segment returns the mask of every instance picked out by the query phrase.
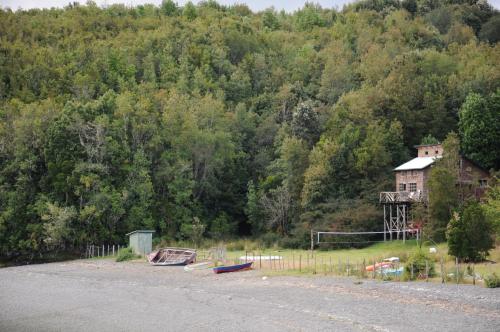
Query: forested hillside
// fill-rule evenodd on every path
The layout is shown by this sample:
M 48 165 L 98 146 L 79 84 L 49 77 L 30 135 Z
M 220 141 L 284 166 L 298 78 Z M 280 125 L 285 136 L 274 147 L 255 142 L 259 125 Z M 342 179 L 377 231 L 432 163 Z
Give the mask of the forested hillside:
M 123 243 L 126 233 L 135 229 L 154 229 L 164 239 L 181 240 L 200 234 L 213 240 L 252 235 L 269 240 L 278 239 L 286 246 L 303 246 L 311 229 L 380 230 L 383 225 L 377 192 L 394 189 L 392 169 L 415 154 L 413 146 L 429 135 L 441 141 L 450 132 L 464 133 L 459 124 L 459 112 L 466 99 L 492 103 L 493 122 L 498 124 L 500 99 L 500 14 L 483 0 L 371 0 L 358 2 L 338 11 L 309 4 L 292 14 L 270 10 L 253 14 L 245 5 L 226 7 L 212 1 L 181 7 L 168 0 L 158 7 L 148 5 L 133 7 L 114 5 L 103 9 L 90 2 L 85 5 L 74 4 L 62 9 L 18 11 L 0 9 L 0 255 L 11 256 L 26 253 L 39 253 L 56 248 L 74 248 L 90 243 Z M 477 141 L 461 148 L 486 169 L 499 169 L 499 146 L 490 137 L 494 150 L 481 151 L 482 143 Z

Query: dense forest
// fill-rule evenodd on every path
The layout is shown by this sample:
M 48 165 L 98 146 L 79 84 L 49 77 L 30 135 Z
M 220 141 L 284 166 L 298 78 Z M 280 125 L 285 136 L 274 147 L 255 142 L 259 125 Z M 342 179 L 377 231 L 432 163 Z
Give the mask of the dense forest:
M 155 5 L 98 7 L 94 2 L 74 3 L 62 9 L 22 10 L 0 9 L 0 257 L 81 247 L 88 243 L 123 243 L 127 232 L 137 229 L 153 229 L 164 241 L 177 241 L 201 236 L 217 240 L 246 236 L 291 247 L 306 246 L 310 229 L 381 230 L 382 210 L 378 204 L 378 192 L 394 189 L 393 168 L 415 155 L 413 146 L 430 137 L 442 141 L 452 131 L 461 138 L 461 151 L 488 170 L 500 169 L 500 14 L 483 0 L 363 0 L 337 11 L 309 3 L 295 13 L 278 12 L 272 8 L 255 14 L 245 5 L 223 6 L 212 0 L 181 7 L 171 0 Z

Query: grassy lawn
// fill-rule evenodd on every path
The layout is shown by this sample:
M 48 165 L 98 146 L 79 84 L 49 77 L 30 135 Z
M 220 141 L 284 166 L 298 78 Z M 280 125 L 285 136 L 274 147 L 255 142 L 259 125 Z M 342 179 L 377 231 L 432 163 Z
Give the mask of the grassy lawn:
M 441 258 L 443 261 L 444 275 L 448 282 L 455 282 L 457 271 L 454 258 L 448 255 L 446 243 L 431 245 L 425 244 L 420 248 L 415 240 L 408 240 L 405 244 L 401 241 L 378 243 L 362 249 L 316 250 L 312 253 L 308 250 L 272 249 L 239 250 L 227 251 L 227 258 L 229 262 L 240 262 L 240 256 L 281 256 L 284 260 L 271 262 L 264 260 L 257 260 L 254 264 L 254 268 L 261 269 L 269 274 L 290 275 L 324 274 L 347 275 L 347 265 L 351 275 L 362 275 L 364 266 L 389 257 L 399 257 L 403 265 L 411 254 L 420 250 L 427 254 L 429 260 L 434 262 L 437 276 L 429 280 L 437 282 L 441 282 Z M 489 260 L 499 263 L 494 264 L 488 263 L 474 264 L 474 272 L 481 277 L 494 273 L 500 275 L 500 246 L 490 252 Z M 459 275 L 463 274 L 467 268 L 467 264 L 459 264 Z M 429 253 L 429 247 L 435 247 L 438 251 L 433 254 Z M 466 277 L 462 282 L 471 283 L 473 278 Z

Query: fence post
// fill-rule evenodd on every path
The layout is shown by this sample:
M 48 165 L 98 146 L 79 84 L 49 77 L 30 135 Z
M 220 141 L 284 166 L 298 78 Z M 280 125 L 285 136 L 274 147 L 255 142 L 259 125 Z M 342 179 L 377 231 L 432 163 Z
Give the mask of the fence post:
M 426 282 L 428 282 L 429 278 L 429 267 L 427 259 L 426 261 Z
M 459 265 L 458 258 L 457 256 L 455 261 L 456 267 L 456 283 L 459 284 Z
M 411 264 L 411 280 L 415 279 L 414 278 L 414 270 L 413 261 Z
M 444 274 L 445 273 L 444 268 L 443 259 L 441 256 L 440 260 L 440 264 L 441 274 L 442 283 L 445 283 L 445 279 Z
M 301 272 L 301 255 L 299 255 L 299 272 Z
M 473 263 L 472 267 L 473 281 L 473 285 L 477 284 L 476 283 L 475 270 L 475 263 Z
M 333 273 L 333 271 L 332 258 L 330 255 L 329 259 L 330 265 L 330 273 Z
M 347 268 L 347 275 L 349 278 L 350 274 L 350 268 L 349 261 L 349 257 L 347 257 L 347 262 L 346 260 Z

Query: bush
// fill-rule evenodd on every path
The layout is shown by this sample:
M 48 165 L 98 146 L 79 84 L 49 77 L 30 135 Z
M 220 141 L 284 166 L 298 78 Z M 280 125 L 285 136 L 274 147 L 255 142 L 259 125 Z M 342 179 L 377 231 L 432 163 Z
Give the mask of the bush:
M 483 259 L 487 256 L 490 249 L 494 248 L 494 243 L 492 235 L 493 229 L 491 223 L 486 219 L 484 211 L 478 202 L 470 202 L 464 207 L 460 213 L 455 213 L 448 225 L 446 235 L 450 254 L 466 261 L 478 261 Z
M 412 268 L 413 270 L 413 279 L 420 277 L 422 278 L 426 276 L 426 261 L 428 265 L 428 276 L 431 277 L 435 274 L 435 268 L 434 263 L 431 258 L 430 258 L 425 254 L 421 251 L 419 251 L 409 256 L 407 262 L 405 266 L 405 274 L 407 279 L 412 279 Z
M 141 257 L 133 252 L 133 249 L 129 247 L 128 247 L 120 250 L 116 259 L 116 262 L 120 262 L 134 259 L 139 258 Z
M 485 277 L 484 279 L 485 285 L 488 288 L 495 288 L 500 287 L 500 277 L 497 276 L 496 273 L 494 273 L 490 275 Z
M 269 232 L 259 237 L 259 243 L 260 241 L 262 247 L 265 248 L 273 248 L 278 247 L 279 242 L 280 240 L 280 236 L 274 233 Z

